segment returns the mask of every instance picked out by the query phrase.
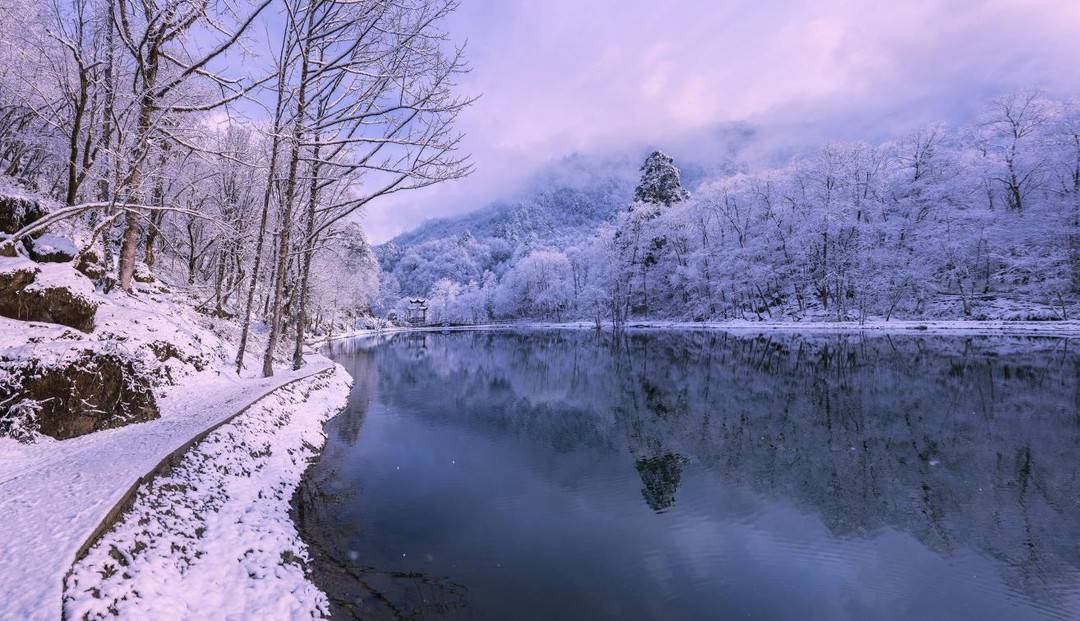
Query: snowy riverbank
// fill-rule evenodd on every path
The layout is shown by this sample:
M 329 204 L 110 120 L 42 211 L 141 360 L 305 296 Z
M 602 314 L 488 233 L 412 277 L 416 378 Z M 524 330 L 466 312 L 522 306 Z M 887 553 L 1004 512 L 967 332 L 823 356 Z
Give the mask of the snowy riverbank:
M 65 584 L 64 618 L 97 618 L 113 614 L 133 618 L 294 618 L 319 616 L 327 610 L 326 596 L 305 578 L 306 549 L 289 517 L 289 503 L 309 459 L 315 456 L 324 442 L 322 423 L 344 407 L 351 381 L 343 368 L 336 366 L 277 390 L 214 431 L 184 455 L 178 466 L 139 487 L 132 509 L 74 567 Z
M 267 379 L 241 379 L 225 374 L 173 392 L 160 402 L 161 419 L 99 432 L 63 441 L 43 439 L 33 445 L 0 438 L 0 535 L 5 541 L 4 554 L 0 556 L 0 617 L 27 619 L 57 619 L 60 615 L 63 579 L 80 551 L 102 523 L 149 471 L 200 433 L 222 423 L 281 386 L 333 367 L 321 357 L 298 372 L 284 372 Z
M 742 334 L 779 332 L 799 334 L 849 333 L 978 336 L 1043 336 L 1080 337 L 1080 321 L 983 321 L 961 320 L 903 320 L 852 322 L 803 321 L 777 322 L 736 321 L 718 322 L 687 322 L 656 320 L 628 321 L 624 329 L 631 331 L 685 330 L 692 331 L 706 330 L 736 332 Z M 310 341 L 309 345 L 316 346 L 343 339 L 408 332 L 430 332 L 496 330 L 594 330 L 596 325 L 591 322 L 547 322 L 527 321 L 501 323 L 447 326 L 402 327 L 357 330 Z M 601 327 L 605 331 L 611 331 L 611 324 L 606 323 Z
M 323 373 L 343 374 L 325 357 L 310 354 L 299 371 L 279 369 L 273 378 L 254 377 L 265 344 L 259 331 L 252 335 L 241 375 L 235 373 L 236 329 L 228 320 L 202 308 L 196 295 L 144 274 L 132 293 L 98 287 L 71 262 L 38 262 L 19 256 L 0 258 L 0 280 L 5 280 L 0 321 L 0 537 L 5 541 L 0 560 L 0 619 L 55 619 L 61 617 L 64 577 L 91 545 L 131 504 L 139 485 L 178 460 L 193 443 L 255 404 L 273 400 L 291 384 Z M 318 428 L 331 410 L 316 396 L 311 407 L 292 407 L 296 424 Z M 295 436 L 274 441 L 281 446 L 318 446 L 308 433 L 293 427 L 283 430 L 269 424 L 266 431 Z M 341 404 L 347 399 L 347 382 L 332 382 L 330 390 Z M 266 470 L 274 476 L 300 478 L 272 463 Z M 82 586 L 100 594 L 101 589 L 82 581 Z

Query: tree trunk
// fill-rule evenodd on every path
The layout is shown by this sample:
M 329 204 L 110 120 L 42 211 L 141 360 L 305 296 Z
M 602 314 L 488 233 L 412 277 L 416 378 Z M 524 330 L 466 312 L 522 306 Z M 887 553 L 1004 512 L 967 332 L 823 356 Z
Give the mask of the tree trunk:
M 226 251 L 223 247 L 217 254 L 217 266 L 215 278 L 215 316 L 219 318 L 223 317 L 222 292 L 225 275 L 225 269 L 227 261 Z
M 270 328 L 266 350 L 263 359 L 263 377 L 273 376 L 273 357 L 282 328 L 282 300 L 284 291 L 286 266 L 289 250 L 289 242 L 293 203 L 295 199 L 297 182 L 297 171 L 307 105 L 307 85 L 309 70 L 309 56 L 314 24 L 314 1 L 308 3 L 307 31 L 301 55 L 302 59 L 296 109 L 291 139 L 289 165 L 278 246 L 277 266 L 274 281 Z
M 79 148 L 79 139 L 81 131 L 83 118 L 86 110 L 88 96 L 88 82 L 85 69 L 79 62 L 79 94 L 74 106 L 74 114 L 69 145 L 69 154 L 67 172 L 66 205 L 71 206 L 76 204 L 80 180 L 78 172 Z
M 247 292 L 241 334 L 236 363 L 238 376 L 243 368 L 249 334 L 251 318 L 264 247 L 270 204 L 272 196 L 280 143 L 280 133 L 283 107 L 283 100 L 286 70 L 284 66 L 291 44 L 287 28 L 279 58 L 279 68 L 277 88 L 277 96 L 271 141 L 271 149 L 268 173 L 264 193 L 252 270 Z
M 107 159 L 106 172 L 102 174 L 98 184 L 98 200 L 103 203 L 113 198 L 113 187 L 118 176 L 116 172 L 119 160 L 111 152 L 112 147 L 113 121 L 115 98 L 114 68 L 115 62 L 114 24 L 115 6 L 113 2 L 109 2 L 106 23 L 105 45 L 107 49 L 107 58 L 104 73 L 105 100 L 103 114 L 103 126 L 100 141 L 101 151 Z M 112 223 L 106 225 L 102 233 L 103 259 L 106 269 L 106 274 L 113 269 L 113 261 L 111 233 Z M 107 220 L 115 213 L 114 207 L 110 207 L 105 215 Z
M 150 214 L 144 249 L 144 261 L 148 267 L 153 267 L 156 261 L 154 248 L 156 240 L 160 233 L 160 226 L 164 217 L 165 196 L 164 179 L 164 171 L 168 149 L 167 143 L 161 145 L 159 157 L 159 166 L 158 177 L 154 185 L 153 204 L 160 209 Z
M 1080 174 L 1078 172 L 1075 186 L 1072 190 L 1072 229 L 1069 233 L 1069 264 L 1072 277 L 1072 293 L 1080 294 Z
M 293 357 L 293 369 L 299 369 L 303 363 L 303 348 L 305 327 L 307 323 L 307 315 L 309 280 L 311 263 L 314 255 L 315 237 L 314 229 L 317 204 L 320 166 L 319 162 L 320 150 L 318 142 L 320 136 L 316 133 L 312 155 L 311 176 L 309 190 L 309 197 L 306 223 L 304 252 L 301 258 L 301 275 L 299 289 L 296 300 L 297 309 L 296 320 L 296 332 Z
M 158 66 L 158 53 L 157 42 L 152 42 L 147 52 L 147 65 L 143 75 L 136 138 L 136 145 L 131 164 L 131 168 L 128 178 L 128 203 L 138 203 L 141 195 L 140 191 L 143 162 L 149 150 L 152 112 L 155 106 L 154 88 L 156 84 L 156 77 Z M 119 266 L 119 286 L 129 293 L 133 291 L 132 282 L 134 273 L 139 233 L 139 214 L 137 208 L 128 206 L 126 216 L 126 226 L 123 235 Z

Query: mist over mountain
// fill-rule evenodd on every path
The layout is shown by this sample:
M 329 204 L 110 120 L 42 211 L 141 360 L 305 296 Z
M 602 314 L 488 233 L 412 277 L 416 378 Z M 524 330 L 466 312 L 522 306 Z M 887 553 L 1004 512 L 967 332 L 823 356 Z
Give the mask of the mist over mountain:
M 787 160 L 793 149 L 763 148 L 760 131 L 741 123 L 718 126 L 715 130 L 692 139 L 681 137 L 672 141 L 674 148 L 663 145 L 639 145 L 595 153 L 574 153 L 553 161 L 532 174 L 524 186 L 475 210 L 457 216 L 433 218 L 375 248 L 382 270 L 397 277 L 402 295 L 427 295 L 434 284 L 444 277 L 460 283 L 480 282 L 486 270 L 500 277 L 508 266 L 534 249 L 571 247 L 594 233 L 598 225 L 611 221 L 631 204 L 642 161 L 659 147 L 673 154 L 680 165 L 683 184 L 693 192 L 703 181 L 743 171 L 764 158 L 769 164 Z
M 496 237 L 517 241 L 539 238 L 554 241 L 583 227 L 590 227 L 608 218 L 629 200 L 636 178 L 636 168 L 629 157 L 619 161 L 598 159 L 576 154 L 558 161 L 542 171 L 528 185 L 527 189 L 510 198 L 498 199 L 475 211 L 458 216 L 432 219 L 388 242 L 401 248 L 415 246 L 429 241 L 468 233 L 477 237 Z
M 377 246 L 384 269 L 391 270 L 405 251 L 431 241 L 468 234 L 475 238 L 498 238 L 522 243 L 560 246 L 561 242 L 574 241 L 630 205 L 642 162 L 652 152 L 659 149 L 671 155 L 678 164 L 684 185 L 693 193 L 703 182 L 735 174 L 783 167 L 794 159 L 810 156 L 829 140 L 861 139 L 884 142 L 910 130 L 907 126 L 892 132 L 881 126 L 850 126 L 847 132 L 838 131 L 835 118 L 811 127 L 785 118 L 772 118 L 768 126 L 742 122 L 719 123 L 705 131 L 677 132 L 661 144 L 625 141 L 587 152 L 574 152 L 554 160 L 539 168 L 515 189 L 499 191 L 472 208 L 455 203 L 452 211 L 465 213 L 429 219 Z

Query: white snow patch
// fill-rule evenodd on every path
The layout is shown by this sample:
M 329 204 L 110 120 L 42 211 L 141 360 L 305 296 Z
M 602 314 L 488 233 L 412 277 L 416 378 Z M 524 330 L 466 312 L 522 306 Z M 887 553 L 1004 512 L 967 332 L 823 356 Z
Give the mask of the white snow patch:
M 33 248 L 35 253 L 42 254 L 53 254 L 59 252 L 69 256 L 75 256 L 79 251 L 78 249 L 69 237 L 48 233 L 33 240 Z
M 37 274 L 33 282 L 27 286 L 27 290 L 44 290 L 52 288 L 66 288 L 74 295 L 90 302 L 99 302 L 93 283 L 87 278 L 69 265 L 60 263 L 36 263 L 24 260 L 27 265 L 36 268 Z
M 30 271 L 35 273 L 39 271 L 39 264 L 25 257 L 18 256 L 16 257 L 0 257 L 0 273 L 6 274 L 21 271 Z
M 27 190 L 22 187 L 11 177 L 4 175 L 0 175 L 0 196 L 18 199 L 25 201 L 36 201 L 45 205 L 50 209 L 54 209 L 60 207 L 59 203 L 48 199 L 44 199 L 36 193 Z

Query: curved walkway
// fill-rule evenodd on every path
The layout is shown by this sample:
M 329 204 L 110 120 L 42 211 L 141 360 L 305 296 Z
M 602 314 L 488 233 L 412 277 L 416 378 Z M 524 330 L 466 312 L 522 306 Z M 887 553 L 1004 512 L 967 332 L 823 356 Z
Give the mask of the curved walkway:
M 26 447 L 4 439 L 0 445 L 0 553 L 0 619 L 60 619 L 64 577 L 76 559 L 121 512 L 137 485 L 211 430 L 235 417 L 261 398 L 283 386 L 333 368 L 331 361 L 317 357 L 301 370 L 280 372 L 272 378 L 246 379 L 225 376 L 179 388 L 159 403 L 164 416 L 154 421 L 96 433 L 61 442 L 47 440 Z

